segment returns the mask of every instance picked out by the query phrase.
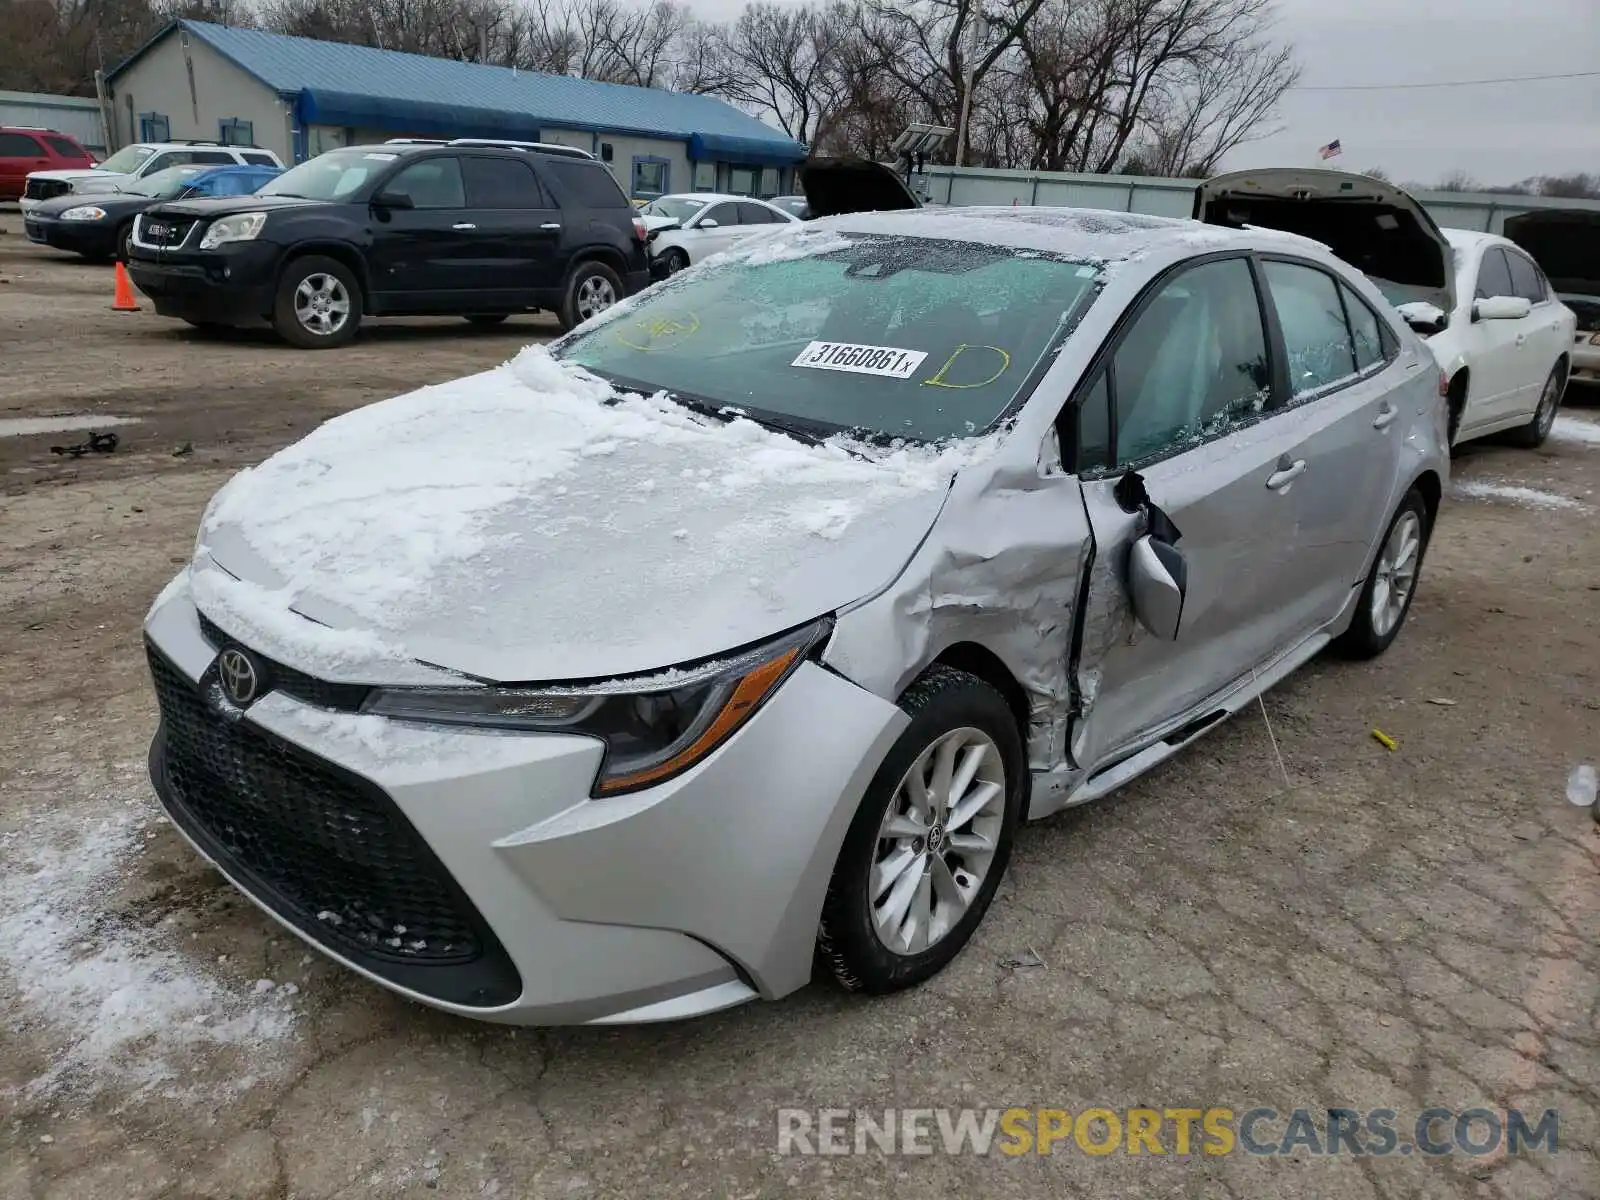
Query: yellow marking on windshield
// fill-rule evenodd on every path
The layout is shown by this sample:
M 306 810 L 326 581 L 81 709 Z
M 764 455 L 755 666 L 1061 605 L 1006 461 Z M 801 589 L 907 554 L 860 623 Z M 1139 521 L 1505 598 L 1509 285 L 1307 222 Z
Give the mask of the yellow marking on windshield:
M 687 339 L 699 330 L 700 322 L 697 314 L 690 313 L 682 317 L 667 317 L 638 320 L 618 329 L 614 336 L 616 341 L 637 351 L 648 352 L 670 348 Z M 631 340 L 625 334 L 625 330 L 637 331 L 646 344 Z
M 970 389 L 984 387 L 994 382 L 1009 368 L 1011 357 L 1008 352 L 998 346 L 971 344 L 960 344 L 934 375 L 923 381 L 923 385 L 953 389 Z M 945 377 L 952 366 L 966 351 L 989 351 L 1000 356 L 1001 362 L 999 367 L 988 377 L 978 382 L 956 383 L 947 382 Z

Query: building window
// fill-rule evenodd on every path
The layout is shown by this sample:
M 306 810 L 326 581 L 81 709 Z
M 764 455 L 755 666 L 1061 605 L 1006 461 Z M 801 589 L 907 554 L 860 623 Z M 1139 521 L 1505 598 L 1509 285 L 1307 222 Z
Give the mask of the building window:
M 253 146 L 253 122 L 232 118 L 221 118 L 220 123 L 220 140 L 224 145 Z
M 139 141 L 144 142 L 164 142 L 170 140 L 170 121 L 166 115 L 152 112 L 139 114 Z
M 716 165 L 711 162 L 696 162 L 693 167 L 693 189 L 697 191 L 714 191 L 716 187 Z
M 752 167 L 732 166 L 729 173 L 729 192 L 736 195 L 747 196 L 755 194 L 757 181 L 757 168 Z
M 614 160 L 614 148 L 612 143 L 606 142 L 601 142 L 599 150 L 600 152 L 600 157 L 603 162 L 610 163 Z
M 632 161 L 632 186 L 631 193 L 634 197 L 651 198 L 661 196 L 669 191 L 670 165 L 668 159 L 653 157 L 643 157 L 635 156 Z
M 779 172 L 774 166 L 762 169 L 759 195 L 764 198 L 776 196 L 780 191 Z

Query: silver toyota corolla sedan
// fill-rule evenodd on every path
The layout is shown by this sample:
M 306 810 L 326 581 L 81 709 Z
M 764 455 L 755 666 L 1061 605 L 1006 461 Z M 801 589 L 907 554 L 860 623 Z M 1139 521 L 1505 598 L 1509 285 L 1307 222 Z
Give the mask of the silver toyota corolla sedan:
M 192 562 L 154 603 L 145 627 L 161 719 L 149 762 L 164 808 L 193 845 L 265 911 L 331 957 L 410 998 L 474 1018 L 527 1023 L 618 1023 L 685 1017 L 798 990 L 822 960 L 846 987 L 881 994 L 924 981 L 961 952 L 996 894 L 1022 823 L 1101 796 L 1169 757 L 1326 647 L 1358 658 L 1383 652 L 1404 623 L 1449 467 L 1437 365 L 1371 284 L 1316 243 L 1289 235 L 1107 213 L 1010 207 L 830 216 L 696 267 L 501 368 L 347 413 L 227 484 L 207 508 Z

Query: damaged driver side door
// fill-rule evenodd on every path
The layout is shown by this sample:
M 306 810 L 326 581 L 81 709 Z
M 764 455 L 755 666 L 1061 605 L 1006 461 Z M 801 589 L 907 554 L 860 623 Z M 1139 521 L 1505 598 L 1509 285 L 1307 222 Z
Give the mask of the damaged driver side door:
M 1179 267 L 1151 287 L 1090 373 L 1063 417 L 1062 441 L 1071 441 L 1095 553 L 1083 585 L 1074 648 L 1077 713 L 1067 738 L 1072 758 L 1081 769 L 1103 768 L 1179 730 L 1208 716 L 1198 705 L 1296 639 L 1305 608 L 1296 604 L 1296 521 L 1292 491 L 1305 462 L 1294 455 L 1302 440 L 1290 413 L 1281 410 L 1256 268 L 1247 257 L 1221 257 Z M 1130 554 L 1138 563 L 1133 584 L 1148 596 L 1152 570 L 1176 562 L 1183 596 L 1174 637 L 1158 636 L 1137 619 L 1130 598 Z M 1162 545 L 1135 547 L 1147 533 Z M 1174 620 L 1169 607 L 1152 626 Z

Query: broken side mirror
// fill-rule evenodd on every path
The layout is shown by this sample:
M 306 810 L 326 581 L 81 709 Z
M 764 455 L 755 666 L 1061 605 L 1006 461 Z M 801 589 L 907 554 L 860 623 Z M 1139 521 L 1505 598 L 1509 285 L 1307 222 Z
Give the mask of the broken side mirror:
M 1141 514 L 1146 532 L 1136 539 L 1130 549 L 1125 583 L 1135 617 L 1154 635 L 1168 641 L 1176 640 L 1180 629 L 1187 588 L 1187 566 L 1184 554 L 1175 547 L 1182 535 L 1169 516 L 1150 499 L 1143 478 L 1136 472 L 1129 472 L 1118 481 L 1114 494 L 1124 511 Z

